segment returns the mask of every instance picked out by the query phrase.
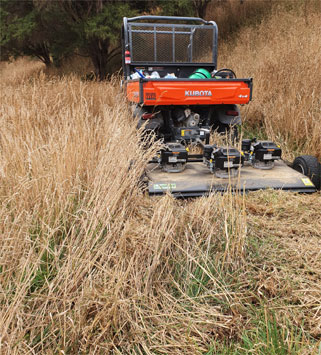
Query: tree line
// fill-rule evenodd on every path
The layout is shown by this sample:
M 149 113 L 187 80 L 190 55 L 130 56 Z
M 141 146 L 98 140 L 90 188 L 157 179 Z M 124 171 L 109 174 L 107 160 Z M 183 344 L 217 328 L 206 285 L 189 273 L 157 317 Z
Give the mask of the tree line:
M 94 68 L 96 77 L 101 80 L 105 79 L 108 72 L 108 65 L 113 58 L 121 53 L 120 42 L 120 36 L 123 16 L 130 17 L 142 14 L 149 14 L 183 16 L 195 16 L 204 17 L 210 0 L 136 0 L 130 1 L 110 0 L 0 0 L 0 50 L 1 60 L 7 60 L 12 57 L 27 56 L 36 57 L 48 66 L 60 66 L 63 60 L 74 55 L 90 57 Z

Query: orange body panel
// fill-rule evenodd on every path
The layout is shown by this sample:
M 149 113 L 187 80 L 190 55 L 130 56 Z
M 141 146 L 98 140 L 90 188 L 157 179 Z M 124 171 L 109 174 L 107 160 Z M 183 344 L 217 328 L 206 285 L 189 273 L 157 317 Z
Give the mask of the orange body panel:
M 251 88 L 248 84 L 248 79 L 234 81 L 222 80 L 189 80 L 175 79 L 177 80 L 156 81 L 150 80 L 140 83 L 139 80 L 132 80 L 127 82 L 127 97 L 129 101 L 151 106 L 162 105 L 203 105 L 226 104 L 245 104 L 249 102 L 251 97 Z

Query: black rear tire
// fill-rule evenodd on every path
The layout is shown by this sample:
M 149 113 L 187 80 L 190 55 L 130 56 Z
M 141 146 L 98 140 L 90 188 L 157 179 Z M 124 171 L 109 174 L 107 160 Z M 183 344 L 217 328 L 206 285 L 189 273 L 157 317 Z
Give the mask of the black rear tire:
M 321 165 L 318 161 L 316 157 L 309 155 L 304 155 L 298 157 L 294 159 L 293 165 L 293 169 L 301 173 L 310 178 L 313 183 L 318 190 L 320 190 L 321 186 L 320 187 L 321 181 Z

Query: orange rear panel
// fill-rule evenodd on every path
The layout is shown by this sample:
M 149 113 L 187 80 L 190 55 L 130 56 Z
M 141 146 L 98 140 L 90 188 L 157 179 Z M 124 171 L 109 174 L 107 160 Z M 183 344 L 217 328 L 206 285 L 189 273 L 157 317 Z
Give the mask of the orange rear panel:
M 127 82 L 127 97 L 129 101 L 146 105 L 202 105 L 225 104 L 245 104 L 249 102 L 251 98 L 252 81 L 248 79 L 226 80 L 184 80 L 180 79 L 164 80 L 144 80 L 141 82 L 139 80 L 132 80 Z

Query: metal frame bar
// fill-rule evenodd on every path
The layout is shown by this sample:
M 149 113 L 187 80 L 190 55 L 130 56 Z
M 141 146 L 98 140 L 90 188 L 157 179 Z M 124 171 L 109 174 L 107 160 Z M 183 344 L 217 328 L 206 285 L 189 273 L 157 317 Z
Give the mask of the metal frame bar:
M 225 78 L 217 79 L 212 78 L 210 79 L 199 79 L 179 78 L 172 78 L 174 79 L 166 78 L 136 78 L 138 79 L 133 79 L 130 81 L 150 82 L 150 81 L 155 82 L 155 81 L 160 82 L 165 81 L 165 82 L 169 81 L 178 82 L 186 82 L 184 81 L 191 82 L 199 82 L 197 81 L 206 82 L 243 82 L 248 84 L 250 89 L 251 87 L 252 89 L 252 78 L 248 78 L 224 79 Z
M 132 29 L 130 25 L 129 27 L 129 31 L 128 29 L 129 37 L 129 44 L 128 44 L 130 49 L 130 53 L 132 53 Z
M 217 69 L 217 62 L 218 44 L 218 29 L 217 25 L 214 21 L 210 21 L 215 28 L 213 39 L 213 50 L 214 54 L 213 61 L 215 65 L 215 69 Z
M 161 34 L 173 34 L 173 31 L 165 31 L 149 30 L 131 30 L 133 29 L 129 30 L 133 33 L 156 33 L 154 32 Z M 187 32 L 179 31 L 181 32 L 175 31 L 175 34 L 183 34 L 190 35 L 191 33 L 192 32 Z M 157 26 L 153 26 L 154 28 Z M 173 29 L 175 28 L 174 26 Z
M 174 62 L 176 63 L 170 62 L 142 62 L 136 61 L 131 63 L 132 66 L 136 66 L 140 67 L 145 66 L 155 67 L 158 66 L 163 67 L 167 66 L 186 67 L 200 66 L 210 67 L 214 67 L 214 64 L 211 62 L 201 62 L 203 63 L 195 62 L 190 62 L 192 63 L 186 62 Z
M 209 24 L 210 22 L 200 18 L 196 17 L 188 17 L 168 16 L 155 16 L 145 15 L 143 16 L 139 16 L 131 18 L 128 18 L 128 22 L 131 22 L 139 20 L 167 20 L 182 21 L 186 21 L 191 22 L 196 21 L 201 22 L 205 24 Z
M 173 44 L 172 42 L 173 50 L 173 54 L 175 51 L 175 35 L 190 35 L 190 42 L 187 47 L 188 53 L 188 62 L 192 63 L 193 59 L 193 50 L 194 34 L 197 29 L 213 31 L 213 35 L 212 58 L 213 63 L 216 59 L 215 42 L 215 30 L 213 26 L 206 27 L 203 25 L 188 25 L 166 24 L 148 24 L 132 23 L 128 25 L 129 31 L 129 37 L 131 52 L 132 54 L 132 33 L 143 33 L 154 34 L 154 44 L 153 42 L 154 50 L 154 62 L 157 62 L 157 34 L 169 34 L 173 36 Z M 150 30 L 132 29 L 136 26 L 140 26 L 144 25 L 143 27 L 153 28 L 153 30 L 149 29 Z M 184 28 L 190 28 L 190 31 L 175 31 L 175 28 L 179 27 Z M 162 31 L 157 31 L 157 28 L 172 28 L 172 30 Z M 175 63 L 175 56 L 173 56 L 173 63 Z
M 210 65 L 217 69 L 217 51 L 218 31 L 217 24 L 213 21 L 209 21 L 196 17 L 158 16 L 139 16 L 131 18 L 123 17 L 123 38 L 124 44 L 123 46 L 124 50 L 128 50 L 132 53 L 132 32 L 148 33 L 148 30 L 136 30 L 132 29 L 132 26 L 150 27 L 154 27 L 154 31 L 149 31 L 154 34 L 154 61 L 151 63 L 143 62 L 133 62 L 130 64 L 125 64 L 123 61 L 124 69 L 124 74 L 126 78 L 130 73 L 130 66 L 139 65 L 151 65 L 153 66 L 158 65 L 162 66 L 171 65 L 184 66 L 191 65 L 189 66 L 200 65 Z M 191 58 L 189 58 L 190 62 L 175 62 L 176 58 L 176 53 L 175 49 L 176 39 L 175 35 L 186 34 L 191 34 L 191 32 L 181 31 L 176 31 L 176 29 L 185 28 L 190 28 L 195 31 L 197 28 L 213 30 L 213 39 L 212 58 L 213 62 L 207 63 L 193 63 Z M 173 35 L 172 43 L 173 53 L 172 57 L 174 61 L 170 63 L 162 62 L 157 62 L 157 33 L 169 34 Z M 186 24 L 177 23 L 174 24 L 134 22 L 137 21 L 146 21 L 144 20 L 161 21 L 180 21 L 189 22 Z M 163 28 L 168 27 L 172 28 L 172 31 L 157 31 L 157 28 Z M 202 25 L 196 24 L 191 24 L 198 21 Z
M 154 41 L 153 45 L 154 49 L 154 61 L 157 62 L 157 37 L 156 26 L 154 26 Z
M 154 26 L 162 28 L 170 27 L 183 28 L 195 28 L 193 27 L 202 28 L 207 28 L 216 27 L 211 24 L 206 25 L 184 24 L 172 24 L 152 23 L 146 23 L 132 22 L 134 23 L 129 23 L 128 26 L 150 27 Z
M 170 191 L 171 195 L 176 199 L 183 199 L 199 197 L 204 196 L 209 196 L 215 193 L 224 193 L 230 191 L 229 188 L 231 189 L 231 194 L 237 193 L 243 195 L 255 191 L 259 191 L 263 188 L 249 188 L 244 190 L 234 187 L 235 188 L 227 187 L 223 187 L 217 186 L 209 190 L 205 190 L 181 192 Z M 318 190 L 310 188 L 285 188 L 279 187 L 281 188 L 273 188 L 273 190 L 277 190 L 288 191 L 295 193 L 302 193 L 306 194 L 314 193 Z M 148 191 L 149 196 L 161 196 L 166 194 L 168 190 L 162 190 L 158 192 L 152 192 Z
M 175 62 L 175 29 L 173 26 L 172 35 L 172 54 L 173 62 Z

